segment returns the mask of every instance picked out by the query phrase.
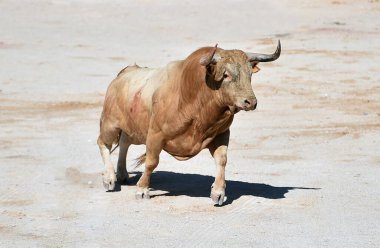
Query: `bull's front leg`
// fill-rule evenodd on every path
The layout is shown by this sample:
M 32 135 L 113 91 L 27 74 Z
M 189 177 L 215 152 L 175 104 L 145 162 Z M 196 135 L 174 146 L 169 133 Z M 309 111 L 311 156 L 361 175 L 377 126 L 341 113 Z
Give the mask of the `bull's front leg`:
M 215 180 L 211 187 L 211 198 L 215 204 L 222 205 L 225 200 L 225 190 L 226 186 L 225 179 L 225 168 L 227 161 L 227 152 L 229 141 L 230 132 L 228 129 L 227 131 L 217 136 L 210 144 L 208 148 L 215 161 L 216 167 L 216 173 Z
M 163 141 L 161 133 L 156 133 L 150 132 L 147 137 L 146 146 L 146 150 L 145 169 L 143 174 L 137 183 L 136 199 L 150 199 L 149 191 L 150 179 L 154 169 L 156 168 L 159 162 L 159 155 L 162 150 L 163 146 Z

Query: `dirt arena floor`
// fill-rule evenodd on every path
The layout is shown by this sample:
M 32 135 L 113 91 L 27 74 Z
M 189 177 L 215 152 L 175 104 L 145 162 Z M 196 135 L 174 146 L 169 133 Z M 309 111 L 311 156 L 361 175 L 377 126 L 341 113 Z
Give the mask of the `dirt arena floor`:
M 380 2 L 344 0 L 226 1 L 132 1 L 68 0 L 20 1 L 0 0 L 0 247 L 293 247 L 380 247 Z M 134 169 L 131 162 L 145 150 L 143 146 L 131 147 L 128 158 L 132 184 L 119 186 L 115 192 L 104 192 L 101 175 L 104 169 L 96 142 L 103 99 L 109 83 L 124 66 L 135 63 L 142 66 L 159 67 L 170 61 L 184 58 L 197 48 L 217 44 L 223 48 L 268 53 L 274 51 L 278 39 L 282 41 L 283 51 L 279 61 L 261 65 L 261 71 L 253 76 L 252 85 L 258 100 L 258 109 L 253 112 L 239 112 L 232 125 L 227 170 L 227 200 L 221 208 L 214 206 L 209 196 L 215 170 L 213 161 L 207 150 L 190 160 L 181 163 L 163 152 L 160 164 L 152 178 L 152 200 L 134 200 L 135 186 L 143 168 Z

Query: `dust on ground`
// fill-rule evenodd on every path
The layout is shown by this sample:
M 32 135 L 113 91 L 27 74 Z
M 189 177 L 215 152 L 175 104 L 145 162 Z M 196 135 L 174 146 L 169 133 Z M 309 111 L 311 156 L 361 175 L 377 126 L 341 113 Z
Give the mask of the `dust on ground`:
M 0 247 L 106 247 L 123 245 L 137 247 L 375 247 L 380 245 L 380 193 L 379 189 L 380 141 L 380 5 L 379 1 L 254 1 L 201 2 L 197 1 L 170 1 L 159 3 L 148 1 L 123 1 L 51 0 L 22 2 L 0 1 L 0 121 Z M 209 197 L 215 167 L 210 155 L 205 151 L 189 161 L 180 162 L 162 152 L 160 164 L 152 178 L 152 200 L 139 202 L 134 199 L 135 185 L 143 168 L 134 169 L 131 164 L 144 150 L 143 145 L 130 148 L 128 160 L 131 177 L 128 185 L 119 185 L 115 192 L 104 192 L 101 180 L 103 167 L 96 143 L 102 103 L 107 86 L 122 68 L 135 62 L 141 66 L 158 67 L 172 60 L 184 58 L 197 48 L 218 43 L 220 47 L 255 52 L 272 52 L 278 39 L 282 41 L 283 51 L 280 59 L 273 63 L 260 65 L 261 71 L 253 76 L 253 88 L 258 99 L 258 108 L 255 112 L 239 113 L 232 124 L 227 171 L 227 201 L 223 207 L 214 207 Z

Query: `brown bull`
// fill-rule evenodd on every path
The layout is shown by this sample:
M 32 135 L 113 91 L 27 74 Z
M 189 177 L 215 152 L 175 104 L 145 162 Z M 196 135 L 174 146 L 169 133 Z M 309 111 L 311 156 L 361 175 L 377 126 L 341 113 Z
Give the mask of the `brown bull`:
M 137 184 L 136 198 L 149 198 L 149 187 L 151 174 L 158 164 L 160 152 L 164 150 L 179 160 L 186 160 L 196 155 L 203 149 L 208 148 L 215 161 L 217 168 L 215 180 L 212 186 L 211 197 L 214 202 L 221 205 L 225 195 L 225 168 L 227 160 L 227 150 L 230 132 L 229 128 L 236 113 L 241 110 L 255 110 L 257 101 L 251 86 L 251 75 L 259 70 L 257 66 L 258 62 L 267 62 L 276 60 L 280 56 L 281 50 L 280 41 L 275 52 L 269 55 L 263 54 L 248 53 L 238 50 L 224 50 L 216 47 L 206 47 L 198 49 L 184 60 L 172 62 L 164 67 L 155 69 L 143 68 L 136 65 L 127 67 L 121 71 L 108 87 L 100 122 L 100 132 L 98 143 L 106 170 L 103 176 L 103 182 L 106 190 L 114 190 L 116 180 L 122 182 L 128 178 L 126 167 L 126 157 L 128 149 L 131 144 L 146 144 L 146 154 L 139 159 L 145 164 L 145 170 Z M 112 144 L 120 144 L 120 149 L 116 175 L 110 159 Z

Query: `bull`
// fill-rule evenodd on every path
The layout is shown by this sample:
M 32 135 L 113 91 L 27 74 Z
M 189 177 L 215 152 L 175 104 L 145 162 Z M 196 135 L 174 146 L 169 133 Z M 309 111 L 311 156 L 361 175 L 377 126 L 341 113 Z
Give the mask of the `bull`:
M 114 190 L 116 182 L 122 182 L 128 179 L 128 173 L 126 167 L 126 157 L 130 145 L 146 144 L 146 153 L 138 159 L 140 163 L 145 163 L 145 169 L 137 184 L 136 199 L 149 198 L 149 186 L 152 173 L 159 163 L 159 156 L 162 150 L 166 151 L 178 160 L 186 160 L 196 155 L 202 150 L 207 148 L 214 159 L 216 166 L 216 176 L 211 188 L 211 198 L 215 204 L 221 205 L 225 198 L 225 168 L 227 161 L 227 151 L 230 135 L 230 127 L 236 113 L 242 110 L 247 111 L 254 110 L 258 104 L 251 85 L 252 74 L 260 70 L 256 65 L 260 62 L 270 62 L 279 58 L 281 51 L 281 44 L 278 40 L 277 50 L 272 54 L 247 53 L 240 50 L 226 50 L 216 47 L 203 47 L 190 54 L 186 59 L 172 62 L 161 68 L 145 68 L 135 65 L 124 68 L 110 84 L 107 90 L 100 120 L 100 133 L 97 141 L 106 170 L 103 174 L 103 183 L 106 190 L 110 191 Z M 119 144 L 119 154 L 116 174 L 110 158 L 112 145 Z

